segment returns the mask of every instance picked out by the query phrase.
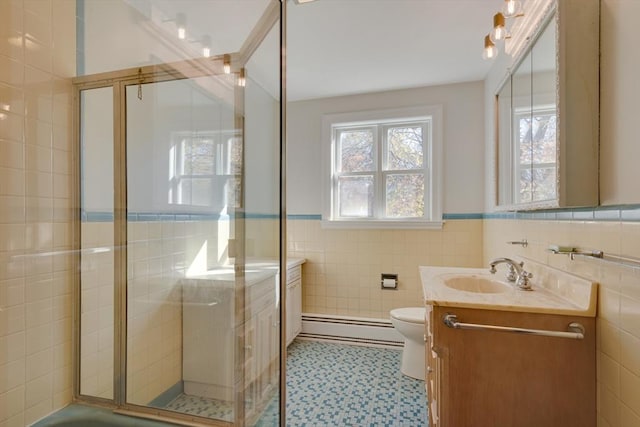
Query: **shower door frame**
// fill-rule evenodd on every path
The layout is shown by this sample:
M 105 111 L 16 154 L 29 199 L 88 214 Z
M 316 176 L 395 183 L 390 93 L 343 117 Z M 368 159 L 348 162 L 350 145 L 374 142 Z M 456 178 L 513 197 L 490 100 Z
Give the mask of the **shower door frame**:
M 279 215 L 280 233 L 279 271 L 286 271 L 285 151 L 286 134 L 285 64 L 286 0 L 271 0 L 265 11 L 238 53 L 132 68 L 73 78 L 73 135 L 76 164 L 74 170 L 75 206 L 78 206 L 73 225 L 74 247 L 79 249 L 74 259 L 72 359 L 73 367 L 73 401 L 111 408 L 117 413 L 190 425 L 244 426 L 244 355 L 234 357 L 234 370 L 241 378 L 234 377 L 235 382 L 243 385 L 235 393 L 234 423 L 186 414 L 127 402 L 127 255 L 127 140 L 126 86 L 131 86 L 225 75 L 223 63 L 226 56 L 231 59 L 232 73 L 242 71 L 253 54 L 275 25 L 279 23 L 280 45 L 280 211 Z M 81 334 L 81 208 L 81 95 L 82 91 L 109 87 L 113 89 L 113 138 L 114 224 L 114 383 L 112 399 L 81 394 L 80 382 Z M 280 292 L 280 329 L 279 425 L 285 426 L 286 388 L 286 274 L 280 274 L 278 284 Z M 235 308 L 244 307 L 245 223 L 244 202 L 235 209 L 234 227 L 235 231 L 236 253 L 235 271 L 236 281 Z M 244 141 L 244 88 L 234 83 L 226 87 L 221 80 L 211 80 L 223 90 L 233 94 L 235 129 L 239 130 Z M 236 348 L 244 349 L 244 336 L 240 333 L 235 339 Z M 235 309 L 236 323 L 244 314 L 244 310 Z M 242 174 L 244 178 L 244 149 Z M 245 188 L 243 177 L 241 189 Z

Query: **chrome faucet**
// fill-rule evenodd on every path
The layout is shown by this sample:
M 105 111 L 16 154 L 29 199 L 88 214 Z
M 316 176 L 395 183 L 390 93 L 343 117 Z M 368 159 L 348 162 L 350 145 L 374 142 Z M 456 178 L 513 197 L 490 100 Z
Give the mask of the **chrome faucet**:
M 522 262 L 517 262 L 509 258 L 503 258 L 497 258 L 491 261 L 490 266 L 490 273 L 495 274 L 496 272 L 496 265 L 503 263 L 507 264 L 509 268 L 506 278 L 509 282 L 514 282 L 517 287 L 522 290 L 530 290 L 532 289 L 528 279 L 532 277 L 531 273 L 527 272 L 523 269 L 524 263 Z

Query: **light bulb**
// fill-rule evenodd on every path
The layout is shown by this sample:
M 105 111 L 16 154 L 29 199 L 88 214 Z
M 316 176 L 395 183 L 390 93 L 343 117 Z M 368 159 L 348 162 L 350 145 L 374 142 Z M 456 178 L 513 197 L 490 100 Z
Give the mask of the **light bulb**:
M 211 37 L 208 35 L 204 35 L 201 42 L 203 46 L 202 51 L 203 57 L 208 58 L 210 57 L 211 53 Z
M 518 16 L 522 14 L 522 6 L 520 1 L 516 0 L 505 0 L 505 4 L 503 6 L 503 15 L 508 18 Z
M 229 54 L 225 54 L 223 58 L 223 69 L 225 74 L 230 74 L 231 72 L 231 59 Z
M 183 41 L 186 37 L 186 16 L 182 13 L 178 13 L 176 17 L 176 23 L 178 34 L 178 38 Z
M 243 67 L 242 69 L 240 69 L 239 75 L 237 83 L 239 87 L 245 87 L 246 85 L 245 71 Z
M 483 53 L 482 55 L 483 59 L 492 59 L 496 57 L 498 53 L 497 49 L 491 39 L 489 35 L 485 36 L 485 37 Z
M 499 14 L 494 15 L 493 21 L 494 23 L 493 28 L 490 34 L 491 41 L 495 43 L 500 40 L 504 40 L 507 36 L 507 32 L 505 26 L 505 16 L 501 13 L 497 13 Z

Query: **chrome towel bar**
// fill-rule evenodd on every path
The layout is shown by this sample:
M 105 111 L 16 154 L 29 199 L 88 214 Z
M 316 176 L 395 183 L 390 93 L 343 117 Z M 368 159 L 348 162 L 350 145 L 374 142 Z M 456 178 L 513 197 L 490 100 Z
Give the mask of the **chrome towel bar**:
M 569 324 L 568 327 L 569 332 L 542 330 L 500 326 L 479 324 L 465 323 L 459 322 L 455 314 L 446 314 L 443 318 L 444 324 L 449 327 L 455 329 L 480 330 L 490 331 L 505 332 L 542 336 L 576 339 L 584 339 L 585 329 L 582 324 L 574 322 Z

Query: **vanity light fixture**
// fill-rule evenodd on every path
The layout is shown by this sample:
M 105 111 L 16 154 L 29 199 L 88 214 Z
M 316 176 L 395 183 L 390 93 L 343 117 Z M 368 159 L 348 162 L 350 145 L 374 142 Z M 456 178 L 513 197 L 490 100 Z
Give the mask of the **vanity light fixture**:
M 522 3 L 518 0 L 505 0 L 505 4 L 503 5 L 503 9 L 502 14 L 503 12 L 504 17 L 508 18 L 520 16 L 522 15 Z
M 484 48 L 483 53 L 482 55 L 483 59 L 492 59 L 497 56 L 498 51 L 495 45 L 492 41 L 490 35 L 486 35 L 484 41 Z
M 225 74 L 230 74 L 231 72 L 231 58 L 229 54 L 225 54 L 223 57 L 223 69 Z
M 246 85 L 245 69 L 243 68 L 241 68 L 239 72 L 237 83 L 238 86 L 241 87 L 245 87 Z
M 499 54 L 496 45 L 499 41 L 503 41 L 511 37 L 507 29 L 506 18 L 514 17 L 515 18 L 523 16 L 521 9 L 521 5 L 519 1 L 511 0 L 505 0 L 504 8 L 505 12 L 499 12 L 494 15 L 493 20 L 493 26 L 489 34 L 485 37 L 483 55 L 482 55 L 484 59 L 493 59 Z
M 501 13 L 496 13 L 493 18 L 493 28 L 490 33 L 490 37 L 492 42 L 496 42 L 505 39 L 509 37 L 505 26 L 505 16 Z

